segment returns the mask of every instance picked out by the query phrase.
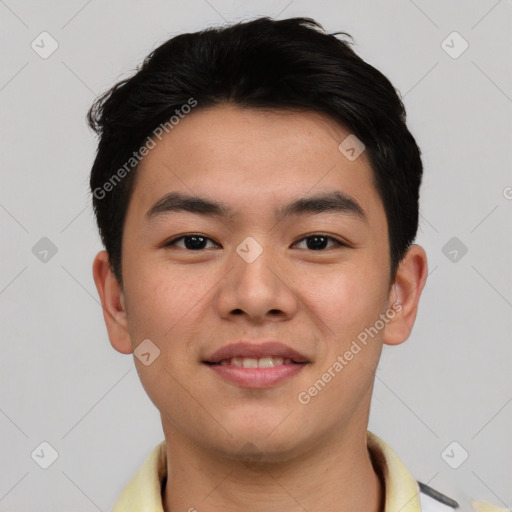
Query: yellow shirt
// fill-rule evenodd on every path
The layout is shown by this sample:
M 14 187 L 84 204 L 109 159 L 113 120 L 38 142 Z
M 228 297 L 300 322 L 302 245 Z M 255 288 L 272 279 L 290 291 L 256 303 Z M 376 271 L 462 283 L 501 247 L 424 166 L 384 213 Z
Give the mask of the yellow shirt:
M 385 512 L 401 512 L 454 511 L 452 507 L 445 505 L 422 493 L 418 484 L 395 453 L 385 442 L 369 431 L 367 431 L 367 443 L 372 459 L 384 477 L 385 487 Z M 125 488 L 115 504 L 111 512 L 163 512 L 162 497 L 162 485 L 167 473 L 167 461 L 165 440 L 156 445 L 141 467 Z M 489 504 L 488 512 L 500 511 L 500 509 Z

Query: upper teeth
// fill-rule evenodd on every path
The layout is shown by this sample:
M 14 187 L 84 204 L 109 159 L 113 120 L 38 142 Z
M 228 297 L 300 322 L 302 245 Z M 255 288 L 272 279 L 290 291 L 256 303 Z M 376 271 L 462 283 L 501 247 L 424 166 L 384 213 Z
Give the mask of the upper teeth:
M 284 364 L 291 364 L 292 360 L 288 358 L 284 359 L 280 357 L 275 357 L 270 356 L 266 357 L 259 358 L 239 357 L 235 357 L 227 359 L 220 361 L 219 365 L 228 365 L 230 364 L 234 366 L 248 368 L 265 368 L 272 367 Z

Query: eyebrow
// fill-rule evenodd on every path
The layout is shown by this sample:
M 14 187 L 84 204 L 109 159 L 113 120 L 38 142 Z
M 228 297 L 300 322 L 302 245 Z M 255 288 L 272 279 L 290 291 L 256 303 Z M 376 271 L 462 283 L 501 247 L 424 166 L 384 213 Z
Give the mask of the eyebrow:
M 275 214 L 276 219 L 281 220 L 290 216 L 311 215 L 325 213 L 337 213 L 351 216 L 367 222 L 368 220 L 364 210 L 356 200 L 348 195 L 339 191 L 333 191 L 312 196 L 300 198 L 276 209 Z M 234 210 L 224 203 L 196 196 L 192 196 L 177 192 L 171 192 L 160 199 L 147 211 L 146 216 L 147 221 L 171 212 L 188 212 L 206 216 L 230 219 L 235 216 Z

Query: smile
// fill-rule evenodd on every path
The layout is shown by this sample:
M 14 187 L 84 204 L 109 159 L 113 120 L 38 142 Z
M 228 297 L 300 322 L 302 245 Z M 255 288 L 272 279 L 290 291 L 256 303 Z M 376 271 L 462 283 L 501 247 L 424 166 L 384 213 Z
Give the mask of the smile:
M 253 358 L 235 357 L 228 359 L 224 359 L 217 363 L 204 363 L 221 378 L 242 387 L 253 388 L 265 388 L 273 386 L 295 376 L 302 371 L 308 363 L 303 363 L 295 362 L 289 358 L 284 359 L 280 357 L 269 357 Z

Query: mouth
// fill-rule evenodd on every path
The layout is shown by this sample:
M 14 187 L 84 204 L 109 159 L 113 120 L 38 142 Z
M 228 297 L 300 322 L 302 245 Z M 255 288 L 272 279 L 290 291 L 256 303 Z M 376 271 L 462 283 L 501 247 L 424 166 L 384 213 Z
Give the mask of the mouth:
M 242 357 L 239 356 L 223 359 L 217 362 L 209 361 L 203 361 L 206 365 L 221 366 L 228 366 L 247 369 L 252 368 L 256 368 L 260 369 L 265 368 L 272 368 L 285 365 L 302 365 L 308 363 L 305 361 L 296 361 L 290 358 L 285 358 L 277 356 L 266 356 L 257 358 L 251 357 Z
M 271 388 L 291 379 L 299 374 L 305 367 L 311 363 L 304 361 L 294 361 L 293 359 L 270 355 L 256 358 L 254 357 L 246 357 L 238 356 L 222 359 L 216 362 L 208 361 L 202 361 L 206 367 L 210 368 L 213 373 L 223 381 L 242 388 L 250 388 L 254 389 Z
M 244 388 L 268 388 L 276 385 L 299 374 L 311 362 L 307 357 L 291 347 L 277 341 L 270 340 L 258 343 L 246 341 L 242 341 L 224 346 L 202 361 L 204 365 L 212 370 L 214 375 L 220 377 L 223 381 Z
M 230 365 L 239 367 L 250 368 L 255 368 L 260 367 L 265 368 L 279 366 L 284 364 L 305 363 L 310 362 L 307 357 L 291 347 L 277 341 L 267 341 L 262 343 L 258 343 L 245 341 L 241 341 L 237 343 L 226 345 L 205 358 L 204 362 L 208 364 Z

